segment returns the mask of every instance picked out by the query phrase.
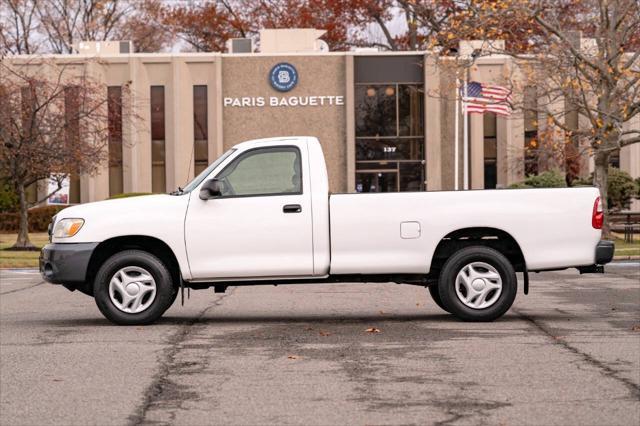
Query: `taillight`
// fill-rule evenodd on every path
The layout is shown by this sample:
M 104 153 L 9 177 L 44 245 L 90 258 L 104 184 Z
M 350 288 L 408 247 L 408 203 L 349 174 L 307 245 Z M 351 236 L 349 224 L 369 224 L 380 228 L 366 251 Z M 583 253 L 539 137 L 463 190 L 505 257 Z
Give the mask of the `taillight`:
M 595 229 L 602 229 L 603 222 L 604 218 L 603 206 L 600 197 L 597 197 L 594 203 L 592 217 L 592 227 Z

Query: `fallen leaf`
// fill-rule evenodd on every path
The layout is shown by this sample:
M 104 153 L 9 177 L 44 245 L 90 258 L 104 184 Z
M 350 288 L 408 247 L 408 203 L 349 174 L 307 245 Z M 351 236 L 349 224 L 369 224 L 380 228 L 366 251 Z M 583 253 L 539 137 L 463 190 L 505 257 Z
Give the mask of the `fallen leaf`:
M 312 331 L 313 329 L 313 327 L 306 327 L 305 330 L 308 331 Z
M 332 333 L 328 332 L 320 330 L 319 333 L 322 336 L 330 336 L 331 334 Z
M 378 328 L 372 327 L 367 329 L 366 328 L 365 332 L 372 333 L 379 333 L 381 332 Z
M 420 306 L 420 303 L 416 303 L 416 306 Z
M 386 313 L 382 310 L 380 310 L 379 313 L 380 315 L 384 315 Z
M 640 325 L 636 325 L 632 327 L 632 331 L 640 331 Z
M 299 356 L 294 355 L 290 355 L 286 358 L 294 360 L 299 358 L 297 357 Z

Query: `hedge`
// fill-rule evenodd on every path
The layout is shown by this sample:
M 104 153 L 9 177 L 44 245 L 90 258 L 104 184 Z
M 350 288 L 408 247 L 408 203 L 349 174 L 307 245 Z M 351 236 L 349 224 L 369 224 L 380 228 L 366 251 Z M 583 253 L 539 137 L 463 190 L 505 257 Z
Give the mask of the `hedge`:
M 35 207 L 29 210 L 29 215 L 28 219 L 29 227 L 29 232 L 46 232 L 49 224 L 53 216 L 66 207 L 67 206 L 43 206 L 39 207 Z M 0 232 L 18 232 L 20 216 L 18 212 L 2 212 L 0 215 Z
M 133 192 L 129 193 L 122 193 L 111 196 L 109 199 L 116 199 L 134 197 L 148 195 L 152 195 L 152 193 L 144 192 Z
M 558 170 L 549 170 L 536 175 L 528 175 L 523 182 L 514 183 L 508 187 L 512 188 L 520 189 L 525 188 L 554 188 L 565 187 L 567 186 L 564 174 Z

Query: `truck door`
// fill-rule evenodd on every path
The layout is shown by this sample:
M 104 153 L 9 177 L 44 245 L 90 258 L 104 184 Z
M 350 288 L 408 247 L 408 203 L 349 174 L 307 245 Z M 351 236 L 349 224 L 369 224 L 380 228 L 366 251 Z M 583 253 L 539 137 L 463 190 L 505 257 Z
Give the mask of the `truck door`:
M 312 230 L 312 215 L 309 177 L 303 171 L 302 164 L 308 164 L 306 149 L 302 150 L 297 146 L 285 145 L 250 149 L 241 153 L 214 177 L 222 183 L 222 193 L 220 197 L 204 201 L 200 199 L 196 190 L 192 192 L 185 225 L 185 240 L 192 277 L 198 279 L 257 277 L 308 276 L 313 274 Z

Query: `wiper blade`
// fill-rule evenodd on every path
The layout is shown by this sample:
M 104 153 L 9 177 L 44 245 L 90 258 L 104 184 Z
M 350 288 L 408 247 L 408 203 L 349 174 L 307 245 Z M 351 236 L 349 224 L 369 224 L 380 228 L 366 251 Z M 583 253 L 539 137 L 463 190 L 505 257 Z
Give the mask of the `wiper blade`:
M 169 195 L 180 195 L 184 193 L 184 190 L 179 186 L 178 185 L 178 189 L 175 191 L 169 193 Z

